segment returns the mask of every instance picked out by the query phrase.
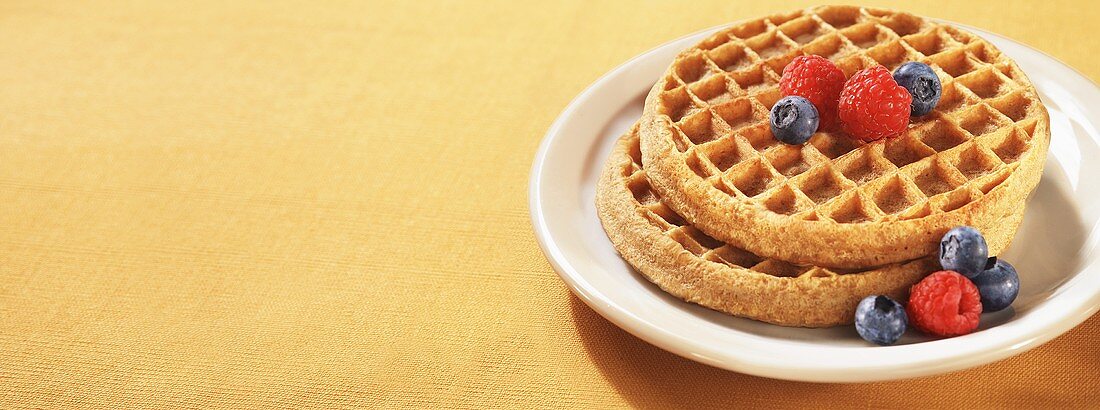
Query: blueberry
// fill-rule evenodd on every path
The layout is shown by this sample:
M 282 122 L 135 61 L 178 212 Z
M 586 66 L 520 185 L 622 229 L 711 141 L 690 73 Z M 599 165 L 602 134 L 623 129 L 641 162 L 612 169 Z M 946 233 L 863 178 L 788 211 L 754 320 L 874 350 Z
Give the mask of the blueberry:
M 1010 306 L 1017 296 L 1019 291 L 1019 279 L 1016 269 L 1008 263 L 1002 260 L 996 260 L 995 264 L 972 279 L 979 291 L 984 312 L 995 312 Z
M 777 101 L 770 111 L 770 128 L 776 139 L 782 142 L 793 145 L 805 143 L 817 129 L 819 124 L 819 114 L 815 106 L 806 99 L 799 96 L 788 96 Z
M 911 116 L 921 116 L 931 112 L 940 100 L 942 93 L 942 88 L 939 78 L 928 65 L 918 62 L 908 62 L 897 68 L 893 75 L 894 80 L 901 86 L 907 89 L 912 96 L 911 109 Z
M 952 229 L 943 237 L 940 243 L 939 259 L 943 269 L 955 271 L 969 278 L 973 278 L 986 269 L 989 260 L 987 244 L 977 229 L 967 226 L 960 226 Z
M 907 315 L 902 305 L 886 296 L 877 296 L 873 295 L 865 298 L 858 304 L 854 320 L 856 329 L 860 336 L 866 340 L 879 345 L 889 345 L 895 343 L 904 333 L 908 324 Z

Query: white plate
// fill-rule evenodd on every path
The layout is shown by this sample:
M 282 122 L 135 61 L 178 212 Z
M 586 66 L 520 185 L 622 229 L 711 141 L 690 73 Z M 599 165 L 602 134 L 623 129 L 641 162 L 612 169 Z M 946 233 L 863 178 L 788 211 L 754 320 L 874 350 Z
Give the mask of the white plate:
M 1005 37 L 963 26 L 985 37 L 1018 62 L 1037 87 L 1050 112 L 1052 141 L 1044 175 L 1031 200 L 1023 225 L 1011 250 L 1002 256 L 1019 268 L 1022 290 L 1012 309 L 983 316 L 980 331 L 961 337 L 933 340 L 910 334 L 893 347 L 875 347 L 861 340 L 850 326 L 821 329 L 785 328 L 725 315 L 680 300 L 665 293 L 632 270 L 616 253 L 604 233 L 594 210 L 594 182 L 614 140 L 639 117 L 646 92 L 678 52 L 718 29 L 711 29 L 678 39 L 634 58 L 600 78 L 577 97 L 551 126 L 535 158 L 530 182 L 529 201 L 534 230 L 544 253 L 571 290 L 598 313 L 641 339 L 689 359 L 743 373 L 792 380 L 840 382 L 886 380 L 937 374 L 976 366 L 1018 354 L 1054 338 L 1087 319 L 1100 305 L 1100 233 L 1095 229 L 1100 215 L 1100 127 L 1100 88 L 1061 62 Z

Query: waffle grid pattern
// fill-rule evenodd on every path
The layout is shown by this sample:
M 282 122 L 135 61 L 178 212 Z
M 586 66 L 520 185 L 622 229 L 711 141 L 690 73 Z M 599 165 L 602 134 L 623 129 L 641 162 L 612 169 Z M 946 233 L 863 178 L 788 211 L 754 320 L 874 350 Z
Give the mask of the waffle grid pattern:
M 651 186 L 642 165 L 639 142 L 636 138 L 629 142 L 632 162 L 624 179 L 627 187 L 633 195 L 637 208 L 641 211 L 648 222 L 678 243 L 687 251 L 702 259 L 735 268 L 745 269 L 777 277 L 790 277 L 798 280 L 829 277 L 853 273 L 858 271 L 808 266 L 800 266 L 776 259 L 762 257 L 743 249 L 722 242 L 709 236 L 687 223 L 685 219 L 663 203 L 659 196 Z
M 680 55 L 665 79 L 665 86 L 659 96 L 658 119 L 671 129 L 674 143 L 690 170 L 736 200 L 754 201 L 772 212 L 805 220 L 847 223 L 915 219 L 958 209 L 990 192 L 1011 175 L 1021 157 L 1029 148 L 1037 122 L 1035 110 L 1043 110 L 1020 69 L 976 37 L 953 28 L 928 24 L 915 16 L 853 7 L 827 7 L 758 19 L 718 33 Z M 817 54 L 833 60 L 847 76 L 878 63 L 892 69 L 906 61 L 922 61 L 933 67 L 943 83 L 943 98 L 933 113 L 915 120 L 902 135 L 880 143 L 859 144 L 840 134 L 824 132 L 815 134 L 807 145 L 793 146 L 777 143 L 766 124 L 770 107 L 781 97 L 778 85 L 781 69 L 798 55 Z

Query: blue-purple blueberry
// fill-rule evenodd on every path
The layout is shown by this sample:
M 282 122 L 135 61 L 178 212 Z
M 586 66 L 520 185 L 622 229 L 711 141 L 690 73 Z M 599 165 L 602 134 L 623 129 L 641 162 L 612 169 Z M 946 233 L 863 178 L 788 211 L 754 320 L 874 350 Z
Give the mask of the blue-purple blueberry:
M 993 266 L 971 279 L 978 288 L 983 309 L 983 312 L 994 312 L 1002 310 L 1012 304 L 1019 292 L 1019 279 L 1016 269 L 1009 263 L 998 259 Z
M 920 116 L 925 115 L 932 111 L 938 103 L 942 95 L 942 85 L 937 75 L 928 65 L 918 62 L 907 62 L 896 69 L 893 75 L 894 80 L 901 86 L 907 89 L 912 97 L 911 108 L 911 116 Z
M 815 106 L 805 98 L 798 96 L 787 96 L 777 101 L 771 109 L 769 121 L 771 130 L 776 139 L 787 144 L 795 145 L 805 143 L 816 131 L 820 122 L 819 114 Z
M 939 259 L 943 269 L 955 271 L 969 278 L 973 278 L 988 268 L 989 258 L 987 244 L 983 237 L 977 229 L 967 226 L 960 226 L 952 229 L 945 234 L 940 243 Z
M 854 319 L 856 330 L 863 339 L 879 345 L 890 345 L 894 343 L 905 333 L 908 323 L 907 315 L 903 306 L 887 296 L 873 295 L 865 298 L 858 304 Z

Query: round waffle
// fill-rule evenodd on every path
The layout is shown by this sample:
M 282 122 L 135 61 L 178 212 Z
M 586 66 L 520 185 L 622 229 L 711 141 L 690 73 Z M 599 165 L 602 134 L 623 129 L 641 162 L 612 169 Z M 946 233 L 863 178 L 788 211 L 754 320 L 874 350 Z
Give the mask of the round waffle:
M 636 126 L 618 141 L 605 166 L 598 183 L 596 199 L 597 210 L 605 230 L 618 252 L 644 276 L 667 292 L 684 300 L 726 313 L 786 326 L 822 327 L 851 323 L 857 302 L 868 295 L 885 294 L 903 301 L 910 286 L 938 267 L 936 257 L 930 257 L 870 270 L 846 270 L 799 266 L 778 260 L 765 258 L 707 236 L 669 208 L 649 184 L 646 171 L 643 167 Z
M 1040 179 L 1050 138 L 1048 115 L 1029 80 L 1013 62 L 986 41 L 963 30 L 904 13 L 845 6 L 824 6 L 735 24 L 682 52 L 650 92 L 641 123 L 641 145 L 648 178 L 669 206 L 707 234 L 764 256 L 806 265 L 858 268 L 910 260 L 935 252 L 940 238 L 951 227 L 970 224 L 983 232 L 993 255 L 1007 247 L 1016 231 L 1025 201 Z M 781 144 L 770 133 L 767 113 L 781 96 L 777 82 L 786 63 L 803 54 L 821 55 L 835 62 L 846 75 L 880 63 L 891 70 L 906 61 L 922 61 L 934 68 L 943 85 L 943 97 L 932 114 L 912 119 L 909 128 L 897 137 L 863 145 L 841 133 L 819 132 L 801 147 Z

